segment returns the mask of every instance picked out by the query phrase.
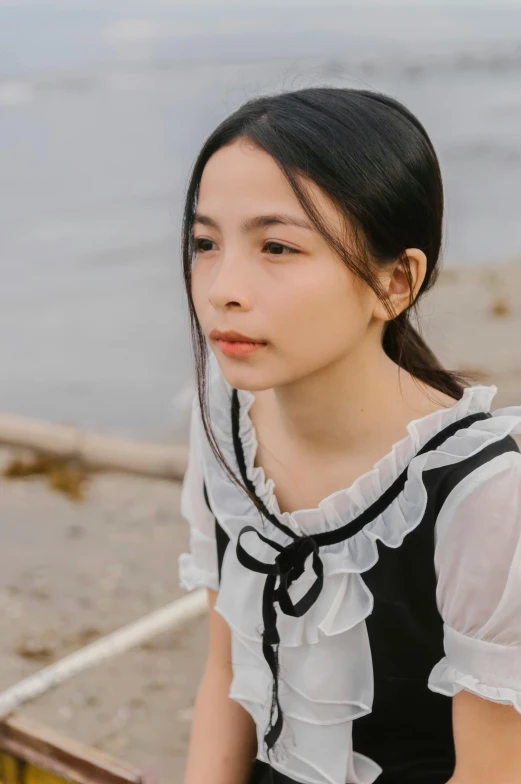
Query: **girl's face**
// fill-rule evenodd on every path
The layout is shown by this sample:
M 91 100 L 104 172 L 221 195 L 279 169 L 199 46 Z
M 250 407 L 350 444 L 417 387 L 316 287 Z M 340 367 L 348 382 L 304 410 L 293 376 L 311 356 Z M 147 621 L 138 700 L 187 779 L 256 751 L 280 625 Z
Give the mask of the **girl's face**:
M 367 336 L 376 301 L 373 291 L 347 268 L 312 225 L 281 171 L 271 157 L 243 138 L 216 152 L 207 163 L 202 176 L 193 230 L 195 254 L 192 276 L 192 291 L 197 317 L 228 383 L 237 388 L 253 391 L 272 388 L 299 380 L 345 358 L 361 344 Z M 307 183 L 308 191 L 323 218 L 334 231 L 342 232 L 343 222 L 335 208 L 314 184 Z M 232 342 L 219 339 L 219 333 L 233 332 L 246 338 L 246 342 Z

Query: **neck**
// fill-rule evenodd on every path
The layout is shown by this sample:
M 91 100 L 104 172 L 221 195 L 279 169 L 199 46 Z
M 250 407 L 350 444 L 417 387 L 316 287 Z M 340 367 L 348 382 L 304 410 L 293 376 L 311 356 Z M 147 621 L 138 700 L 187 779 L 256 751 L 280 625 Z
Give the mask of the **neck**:
M 266 400 L 270 420 L 279 427 L 301 448 L 327 452 L 358 450 L 377 428 L 381 430 L 386 423 L 394 424 L 403 419 L 404 424 L 415 416 L 404 400 L 404 391 L 411 391 L 411 400 L 418 404 L 418 389 L 411 377 L 388 358 L 379 345 L 372 355 L 365 345 L 361 350 L 294 382 L 271 390 Z

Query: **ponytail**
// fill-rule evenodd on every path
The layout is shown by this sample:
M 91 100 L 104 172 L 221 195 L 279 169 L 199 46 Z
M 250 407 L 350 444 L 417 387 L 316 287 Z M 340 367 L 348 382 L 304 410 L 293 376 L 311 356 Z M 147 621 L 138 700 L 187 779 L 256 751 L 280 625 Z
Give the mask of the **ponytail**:
M 387 322 L 384 331 L 382 345 L 387 356 L 415 378 L 433 388 L 458 400 L 462 397 L 464 389 L 467 385 L 464 375 L 456 371 L 445 369 L 410 320 L 410 309 L 403 311 L 395 318 Z

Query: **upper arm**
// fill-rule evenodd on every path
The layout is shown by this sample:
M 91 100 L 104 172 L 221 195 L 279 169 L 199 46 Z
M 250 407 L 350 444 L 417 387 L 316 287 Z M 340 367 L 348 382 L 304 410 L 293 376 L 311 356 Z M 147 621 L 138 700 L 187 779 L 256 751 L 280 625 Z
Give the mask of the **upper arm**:
M 231 676 L 232 670 L 231 634 L 230 628 L 225 620 L 215 609 L 215 604 L 217 597 L 217 591 L 208 589 L 209 615 L 209 644 L 208 651 L 207 666 L 215 666 L 228 671 Z
M 454 697 L 453 712 L 457 767 L 454 781 L 463 784 L 510 784 L 521 781 L 521 454 L 512 452 L 498 456 L 468 476 L 453 492 L 442 509 L 437 524 L 436 569 L 438 576 L 437 600 L 444 623 L 445 657 L 433 670 L 428 684 L 433 690 Z

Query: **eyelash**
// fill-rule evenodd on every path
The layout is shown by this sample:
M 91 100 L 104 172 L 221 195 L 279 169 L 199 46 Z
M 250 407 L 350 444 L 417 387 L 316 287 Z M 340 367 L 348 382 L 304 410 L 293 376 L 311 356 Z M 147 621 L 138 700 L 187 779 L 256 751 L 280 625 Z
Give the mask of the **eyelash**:
M 269 245 L 276 245 L 286 250 L 289 253 L 283 253 L 271 254 L 269 255 L 279 256 L 293 254 L 298 254 L 299 251 L 283 244 L 278 242 L 273 241 L 269 241 L 264 244 L 263 248 Z M 213 242 L 205 238 L 195 238 L 194 241 L 196 252 L 204 253 L 209 251 L 205 251 L 200 247 L 200 243 L 205 242 Z

